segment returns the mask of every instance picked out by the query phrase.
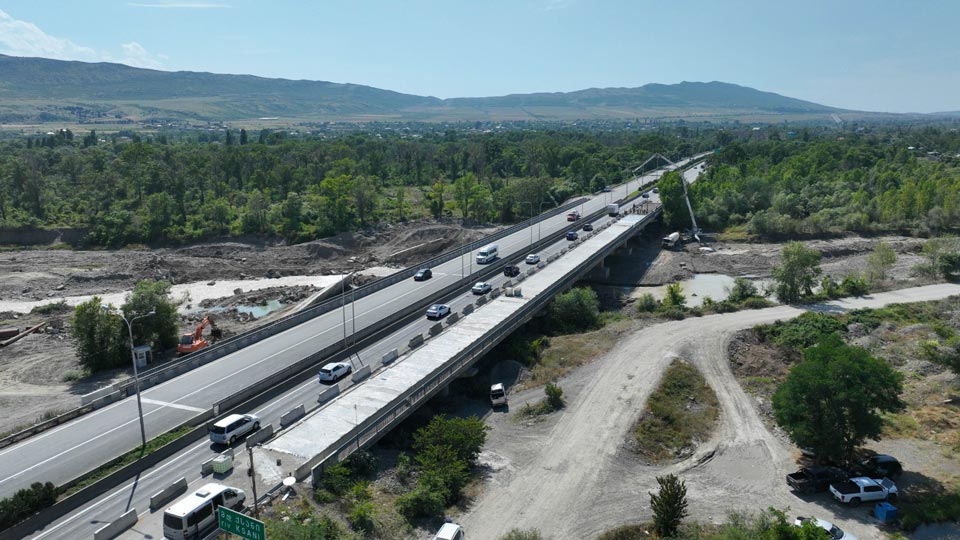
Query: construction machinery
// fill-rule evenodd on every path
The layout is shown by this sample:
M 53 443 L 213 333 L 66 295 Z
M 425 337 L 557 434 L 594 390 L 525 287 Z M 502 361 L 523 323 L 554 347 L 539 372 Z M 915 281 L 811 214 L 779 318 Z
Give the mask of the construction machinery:
M 212 318 L 206 316 L 195 329 L 193 333 L 182 334 L 177 349 L 179 355 L 184 355 L 192 353 L 204 348 L 222 337 L 222 331 L 216 325 Z M 203 331 L 208 325 L 210 328 L 210 341 L 204 338 Z

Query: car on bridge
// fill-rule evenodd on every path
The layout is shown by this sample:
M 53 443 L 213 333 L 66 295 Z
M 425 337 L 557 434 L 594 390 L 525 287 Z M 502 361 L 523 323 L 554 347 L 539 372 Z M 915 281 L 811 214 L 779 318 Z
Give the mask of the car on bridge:
M 567 222 L 571 222 L 579 220 L 581 216 L 579 211 L 573 211 L 567 214 Z
M 426 314 L 426 318 L 430 320 L 438 320 L 450 314 L 451 308 L 444 304 L 434 304 L 427 309 Z
M 527 264 L 538 264 L 540 261 L 540 256 L 537 254 L 533 253 L 526 255 L 525 262 Z
M 503 270 L 503 274 L 507 277 L 512 277 L 516 276 L 520 274 L 520 270 L 519 266 L 515 265 L 506 265 Z
M 642 193 L 641 197 L 645 199 L 649 199 L 650 195 L 649 196 L 649 192 L 646 192 Z
M 352 369 L 352 365 L 346 362 L 333 362 L 325 365 L 321 368 L 318 375 L 320 382 L 336 382 L 341 378 L 351 373 Z
M 429 268 L 420 268 L 414 276 L 414 281 L 424 281 L 432 278 L 432 270 Z
M 488 293 L 492 290 L 492 286 L 486 282 L 477 282 L 471 289 L 472 293 L 476 295 L 483 295 Z
M 594 229 L 593 225 L 591 223 L 587 223 L 583 225 L 582 230 L 588 232 L 593 231 Z
M 566 234 L 566 240 L 570 241 L 574 241 L 578 239 L 579 237 L 577 232 L 575 231 L 568 231 Z
M 252 432 L 257 431 L 260 427 L 260 418 L 251 414 L 246 415 L 236 414 L 232 414 L 220 420 L 208 429 L 208 434 L 211 441 L 215 443 L 231 445 L 232 446 L 237 439 Z

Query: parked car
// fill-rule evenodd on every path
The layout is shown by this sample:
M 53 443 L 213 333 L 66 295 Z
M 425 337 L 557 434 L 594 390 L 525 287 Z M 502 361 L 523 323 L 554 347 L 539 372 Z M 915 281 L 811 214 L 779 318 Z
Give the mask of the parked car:
M 506 406 L 508 402 L 506 394 L 504 387 L 502 383 L 498 383 L 491 386 L 490 391 L 490 396 L 493 407 Z
M 540 256 L 537 254 L 531 253 L 526 256 L 525 261 L 526 264 L 536 264 L 540 262 Z
M 432 270 L 429 268 L 420 268 L 414 276 L 414 281 L 424 281 L 432 278 Z
M 324 365 L 319 372 L 319 380 L 322 382 L 335 382 L 352 372 L 352 368 L 351 364 L 344 362 L 335 362 Z
M 578 233 L 575 231 L 568 231 L 566 235 L 566 240 L 570 241 L 574 241 L 578 239 Z
M 852 475 L 857 476 L 866 476 L 874 478 L 885 478 L 896 479 L 902 474 L 903 470 L 901 463 L 892 456 L 884 454 L 877 454 L 861 461 L 851 468 Z
M 567 214 L 567 221 L 570 222 L 576 221 L 580 219 L 581 215 L 580 215 L 579 211 L 572 211 Z
M 488 283 L 484 282 L 477 282 L 471 289 L 472 293 L 476 295 L 483 295 L 488 293 L 492 290 L 492 286 Z
M 795 491 L 806 494 L 810 494 L 827 490 L 832 483 L 839 483 L 847 478 L 845 472 L 839 468 L 823 466 L 813 466 L 802 468 L 797 472 L 786 475 L 786 482 Z
M 516 276 L 520 274 L 520 270 L 519 266 L 513 265 L 505 265 L 503 271 L 504 276 L 508 277 L 512 277 Z
M 427 309 L 426 314 L 426 318 L 432 320 L 438 320 L 450 314 L 451 310 L 450 307 L 444 304 L 434 304 Z
M 591 223 L 587 223 L 583 225 L 582 230 L 588 232 L 593 231 L 594 229 L 592 224 Z
M 461 526 L 453 523 L 445 523 L 435 535 L 434 540 L 465 540 L 465 535 Z
M 835 525 L 829 522 L 812 517 L 797 517 L 794 523 L 795 526 L 802 527 L 805 522 L 810 522 L 815 526 L 821 528 L 827 532 L 830 540 L 858 540 L 856 536 L 845 532 Z
M 881 501 L 885 500 L 896 501 L 898 495 L 896 486 L 890 479 L 873 479 L 866 477 L 855 477 L 843 482 L 830 485 L 829 489 L 834 498 L 842 503 L 848 503 L 852 506 L 856 506 L 865 501 Z
M 251 414 L 246 415 L 236 414 L 232 414 L 220 420 L 208 428 L 208 434 L 211 441 L 215 443 L 232 445 L 239 438 L 260 428 L 260 418 Z

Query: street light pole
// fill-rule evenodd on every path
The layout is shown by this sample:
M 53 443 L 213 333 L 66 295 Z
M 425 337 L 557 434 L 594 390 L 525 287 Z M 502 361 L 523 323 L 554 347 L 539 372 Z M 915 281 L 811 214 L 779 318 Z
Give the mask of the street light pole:
M 114 311 L 104 305 L 104 310 L 111 312 L 119 316 L 125 323 L 128 329 L 129 343 L 131 354 L 131 360 L 133 365 L 140 429 L 141 433 L 142 447 L 146 447 L 146 441 L 144 419 L 143 414 L 138 370 L 134 348 L 134 343 L 132 331 L 132 325 L 136 320 L 155 315 L 155 310 L 145 314 L 128 319 L 120 310 Z
M 538 221 L 538 233 L 537 237 L 538 241 L 542 240 L 541 228 L 543 220 L 544 219 L 542 219 Z M 552 203 L 548 202 L 541 201 L 539 210 L 542 215 L 543 211 L 543 205 L 546 204 L 550 204 Z
M 346 277 L 342 275 L 341 280 L 341 301 L 342 321 L 343 335 L 344 349 L 346 346 L 346 342 L 347 336 L 346 331 L 345 308 L 345 285 Z
M 520 203 L 522 208 L 523 203 L 529 205 L 530 209 L 529 227 L 530 231 L 530 245 L 532 248 L 533 240 L 533 207 L 532 202 L 526 201 L 521 201 Z

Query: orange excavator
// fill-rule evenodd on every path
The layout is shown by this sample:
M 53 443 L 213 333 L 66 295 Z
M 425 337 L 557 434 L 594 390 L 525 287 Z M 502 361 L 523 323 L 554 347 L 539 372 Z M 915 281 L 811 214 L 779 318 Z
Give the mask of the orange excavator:
M 212 318 L 206 316 L 192 333 L 183 334 L 177 347 L 178 355 L 184 355 L 192 353 L 208 346 L 213 342 L 222 337 L 222 331 L 216 325 Z M 209 341 L 203 337 L 203 331 L 207 326 L 211 326 L 210 336 L 211 340 Z

